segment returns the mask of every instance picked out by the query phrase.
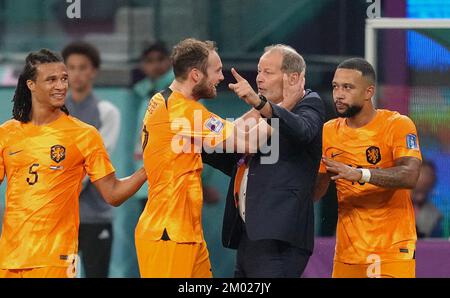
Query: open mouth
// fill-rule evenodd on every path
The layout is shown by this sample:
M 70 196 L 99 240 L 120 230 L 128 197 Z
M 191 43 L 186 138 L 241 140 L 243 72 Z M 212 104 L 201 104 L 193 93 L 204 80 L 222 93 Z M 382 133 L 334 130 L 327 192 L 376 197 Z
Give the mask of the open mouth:
M 56 99 L 64 99 L 66 95 L 65 93 L 54 93 L 56 94 L 52 94 L 51 96 Z

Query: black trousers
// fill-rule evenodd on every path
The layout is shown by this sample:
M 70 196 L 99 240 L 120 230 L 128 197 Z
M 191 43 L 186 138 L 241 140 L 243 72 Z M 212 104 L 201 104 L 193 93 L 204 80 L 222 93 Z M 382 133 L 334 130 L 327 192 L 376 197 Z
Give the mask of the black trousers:
M 113 237 L 112 224 L 80 224 L 79 235 L 79 250 L 81 253 L 81 259 L 83 263 L 85 274 L 87 278 L 104 278 L 108 277 Z
M 237 252 L 237 259 L 235 273 L 235 278 L 299 278 L 303 273 L 309 260 L 310 254 L 306 251 L 300 248 L 294 246 L 287 242 L 276 240 L 261 240 L 253 241 L 249 239 L 244 227 L 242 233 Z

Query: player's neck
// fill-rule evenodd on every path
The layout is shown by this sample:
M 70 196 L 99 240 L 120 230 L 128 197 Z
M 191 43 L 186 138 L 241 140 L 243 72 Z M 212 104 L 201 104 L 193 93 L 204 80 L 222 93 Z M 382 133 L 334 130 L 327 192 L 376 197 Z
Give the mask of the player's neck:
M 194 86 L 190 86 L 188 82 L 180 82 L 176 80 L 175 79 L 169 87 L 171 90 L 182 94 L 185 98 L 187 98 L 195 100 L 199 100 L 199 99 L 194 97 L 192 93 L 193 87 Z
M 92 91 L 92 86 L 90 86 L 82 90 L 71 89 L 71 96 L 73 100 L 74 101 L 78 103 L 84 101 Z
M 354 129 L 359 128 L 365 126 L 373 120 L 377 113 L 375 109 L 372 105 L 370 105 L 363 107 L 363 108 L 358 114 L 353 117 L 349 118 L 346 119 L 347 126 Z
M 31 123 L 37 126 L 40 126 L 45 125 L 57 120 L 64 112 L 59 108 L 37 107 L 36 108 L 34 104 L 31 112 Z

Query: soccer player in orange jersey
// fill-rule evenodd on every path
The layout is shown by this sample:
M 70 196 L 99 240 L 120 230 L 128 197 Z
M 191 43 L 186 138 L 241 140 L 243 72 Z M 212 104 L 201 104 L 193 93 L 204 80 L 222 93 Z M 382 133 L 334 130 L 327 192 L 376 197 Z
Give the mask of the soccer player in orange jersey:
M 231 151 L 238 149 L 249 150 L 259 144 L 250 142 L 247 134 L 237 133 L 239 128 L 233 123 L 225 120 L 210 112 L 198 100 L 212 98 L 217 94 L 216 87 L 224 78 L 222 72 L 222 64 L 213 42 L 205 42 L 194 39 L 185 39 L 175 46 L 172 55 L 175 78 L 169 88 L 154 95 L 150 101 L 144 118 L 142 140 L 144 165 L 148 178 L 148 201 L 136 227 L 135 236 L 137 253 L 141 277 L 174 277 L 193 278 L 212 277 L 209 255 L 203 235 L 201 214 L 203 202 L 201 176 L 203 166 L 201 156 L 202 148 L 214 149 L 231 138 L 237 138 Z M 261 121 L 250 130 L 270 134 L 271 129 L 265 121 Z
M 320 199 L 327 190 L 330 179 L 336 182 L 338 197 L 338 217 L 336 243 L 333 271 L 332 277 L 415 277 L 415 254 L 416 234 L 414 212 L 409 189 L 413 189 L 419 176 L 421 157 L 417 133 L 414 123 L 408 117 L 392 111 L 374 108 L 371 99 L 375 92 L 376 75 L 372 66 L 365 59 L 353 58 L 343 62 L 337 67 L 332 84 L 334 103 L 339 117 L 326 123 L 323 130 L 323 157 L 316 186 L 315 199 Z
M 146 180 L 145 170 L 141 169 L 129 177 L 118 180 L 99 133 L 94 127 L 70 116 L 64 104 L 68 87 L 68 77 L 64 63 L 58 55 L 45 49 L 27 55 L 24 69 L 20 75 L 14 97 L 13 118 L 0 126 L 0 182 L 7 179 L 6 202 L 2 234 L 0 240 L 0 277 L 72 277 L 76 276 L 75 265 L 78 244 L 79 208 L 78 198 L 81 188 L 81 182 L 86 173 L 108 203 L 118 206 L 137 191 Z

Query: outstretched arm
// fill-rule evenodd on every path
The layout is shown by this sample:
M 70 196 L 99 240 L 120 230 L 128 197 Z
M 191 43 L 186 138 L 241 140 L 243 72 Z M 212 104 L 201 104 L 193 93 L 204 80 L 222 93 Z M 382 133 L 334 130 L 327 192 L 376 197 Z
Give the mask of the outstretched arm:
M 140 169 L 130 176 L 121 179 L 117 179 L 114 172 L 102 178 L 97 180 L 93 183 L 101 194 L 107 203 L 115 207 L 119 206 L 124 202 L 130 197 L 136 193 L 145 182 L 147 178 L 144 168 L 140 168 Z

